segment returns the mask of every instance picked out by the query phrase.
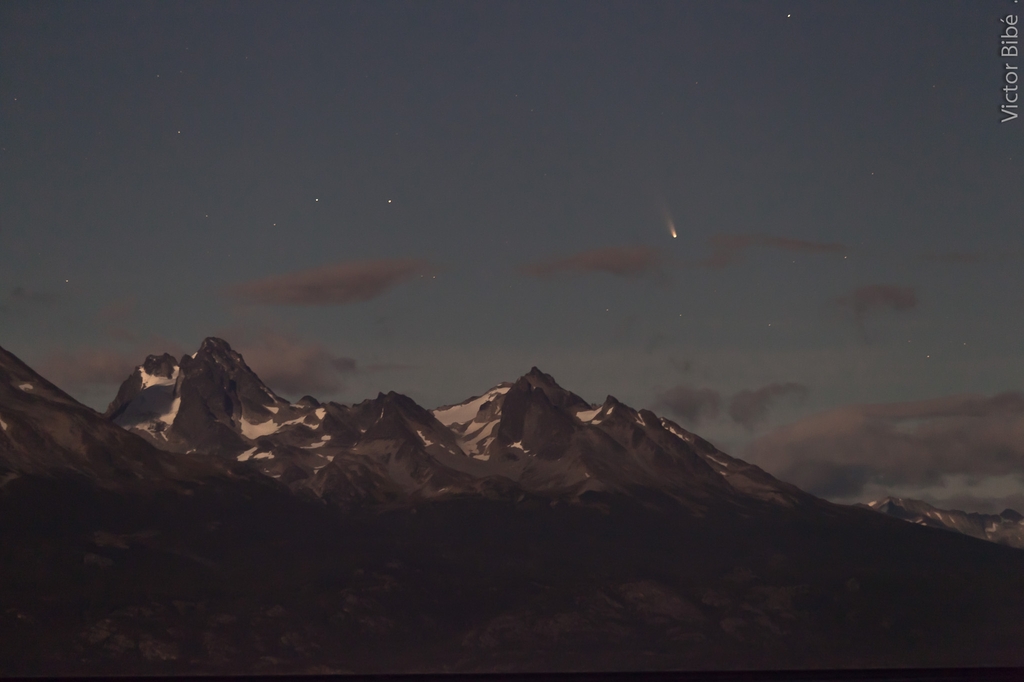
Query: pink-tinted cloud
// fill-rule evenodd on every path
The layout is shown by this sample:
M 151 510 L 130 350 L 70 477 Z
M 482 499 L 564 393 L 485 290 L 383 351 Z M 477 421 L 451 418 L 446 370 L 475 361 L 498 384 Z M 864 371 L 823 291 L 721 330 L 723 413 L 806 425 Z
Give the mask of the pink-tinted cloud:
M 799 399 L 806 397 L 808 391 L 807 387 L 801 384 L 792 382 L 774 383 L 752 390 L 748 389 L 740 391 L 731 398 L 729 406 L 729 414 L 732 419 L 752 431 L 758 423 L 764 421 L 771 406 L 778 399 L 786 397 L 793 397 Z
M 982 254 L 972 251 L 946 251 L 942 252 L 933 252 L 925 254 L 922 258 L 927 261 L 932 262 L 951 265 L 967 265 L 980 263 L 986 259 Z
M 79 389 L 92 385 L 119 385 L 151 354 L 162 354 L 167 352 L 179 357 L 183 352 L 181 345 L 176 342 L 153 335 L 141 338 L 132 334 L 130 345 L 113 348 L 109 347 L 83 347 L 53 351 L 44 357 L 38 368 L 39 373 L 58 386 Z
M 145 357 L 134 353 L 104 348 L 78 348 L 80 349 L 56 351 L 45 357 L 39 368 L 40 374 L 58 386 L 80 386 L 92 384 L 117 385 L 124 381 Z
M 815 415 L 774 430 L 750 443 L 744 456 L 782 478 L 821 496 L 856 497 L 869 483 L 881 486 L 923 486 L 940 484 L 944 476 L 963 475 L 978 477 L 1020 475 L 1024 472 L 1024 393 L 1008 392 L 993 396 L 961 395 L 916 402 L 847 406 Z
M 273 333 L 266 333 L 257 337 L 245 338 L 236 347 L 243 356 L 247 364 L 272 390 L 288 395 L 300 396 L 304 394 L 335 393 L 344 389 L 345 376 L 357 370 L 356 360 L 335 353 L 320 343 L 305 343 L 284 335 Z
M 16 286 L 7 294 L 0 294 L 0 313 L 18 313 L 35 311 L 47 308 L 57 302 L 57 296 L 51 293 L 27 289 L 22 286 Z
M 888 310 L 898 312 L 912 310 L 919 304 L 915 289 L 911 287 L 904 287 L 888 284 L 866 285 L 836 299 L 836 303 L 841 307 L 851 310 L 858 321 L 862 320 L 866 314 L 878 310 Z
M 237 300 L 250 303 L 278 305 L 340 305 L 370 300 L 381 295 L 401 282 L 427 272 L 427 262 L 416 259 L 391 259 L 389 260 L 354 261 L 281 275 L 263 278 L 237 284 L 229 288 L 228 293 Z
M 134 317 L 137 311 L 139 302 L 136 297 L 129 297 L 112 302 L 100 310 L 98 314 L 98 320 L 109 324 L 126 322 Z
M 662 260 L 657 251 L 648 247 L 611 247 L 585 251 L 563 258 L 546 261 L 522 267 L 524 273 L 536 276 L 548 276 L 566 273 L 592 273 L 601 272 L 623 277 L 636 277 L 655 272 L 661 267 Z
M 742 256 L 750 247 L 757 246 L 777 249 L 790 252 L 809 253 L 842 253 L 846 251 L 846 247 L 840 244 L 809 241 L 763 235 L 714 235 L 709 240 L 711 254 L 699 264 L 709 268 L 720 269 L 738 262 Z
M 679 385 L 658 394 L 656 403 L 670 411 L 678 417 L 691 423 L 696 424 L 707 419 L 712 419 L 718 416 L 721 404 L 721 395 L 716 391 L 709 388 L 695 388 L 683 385 Z

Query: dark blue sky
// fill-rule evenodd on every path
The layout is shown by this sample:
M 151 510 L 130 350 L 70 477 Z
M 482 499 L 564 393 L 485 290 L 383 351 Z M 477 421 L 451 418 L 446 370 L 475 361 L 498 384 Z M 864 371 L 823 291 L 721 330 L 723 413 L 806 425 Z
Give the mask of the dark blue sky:
M 150 352 L 193 352 L 205 335 L 224 336 L 281 393 L 353 401 L 395 389 L 429 407 L 461 400 L 538 366 L 590 401 L 610 395 L 673 417 L 726 449 L 833 499 L 864 499 L 891 491 L 978 509 L 1024 502 L 1024 315 L 1024 175 L 1024 118 L 1000 125 L 1004 63 L 999 54 L 1000 18 L 1020 10 L 1007 2 L 726 2 L 2 3 L 0 11 L 0 343 L 86 402 L 102 410 L 126 374 Z

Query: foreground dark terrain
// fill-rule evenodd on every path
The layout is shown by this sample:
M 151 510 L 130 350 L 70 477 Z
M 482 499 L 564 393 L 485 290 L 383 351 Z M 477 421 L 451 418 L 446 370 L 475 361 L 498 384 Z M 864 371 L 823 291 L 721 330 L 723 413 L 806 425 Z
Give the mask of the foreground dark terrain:
M 79 404 L 0 349 L 0 674 L 498 671 L 1024 665 L 1024 551 L 817 499 L 715 449 L 711 444 L 648 411 L 636 412 L 610 398 L 601 406 L 589 405 L 537 370 L 465 404 L 429 411 L 394 393 L 350 407 L 307 399 L 293 405 L 272 394 L 223 341 L 208 340 L 193 358 L 152 357 L 127 381 L 105 417 Z

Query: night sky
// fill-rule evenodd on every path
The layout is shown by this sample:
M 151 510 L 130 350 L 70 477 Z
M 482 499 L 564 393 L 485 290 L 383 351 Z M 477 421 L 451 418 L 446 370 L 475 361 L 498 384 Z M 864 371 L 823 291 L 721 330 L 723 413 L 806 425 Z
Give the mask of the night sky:
M 673 418 L 726 450 L 818 494 L 846 503 L 899 494 L 974 511 L 1024 510 L 1024 117 L 1001 124 L 1005 65 L 1024 61 L 1000 58 L 1001 17 L 1021 11 L 1015 2 L 457 2 L 30 3 L 0 3 L 0 344 L 87 404 L 102 410 L 147 353 L 193 353 L 206 335 L 226 338 L 273 389 L 293 400 L 305 394 L 351 403 L 395 389 L 429 408 L 462 400 L 538 367 L 590 402 L 609 395 Z

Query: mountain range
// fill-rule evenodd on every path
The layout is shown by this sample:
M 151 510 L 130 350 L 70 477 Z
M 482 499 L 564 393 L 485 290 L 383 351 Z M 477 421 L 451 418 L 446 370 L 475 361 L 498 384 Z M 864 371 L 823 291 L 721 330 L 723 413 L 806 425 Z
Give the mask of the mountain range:
M 1021 520 L 1006 511 L 996 533 L 989 518 L 950 521 L 899 500 L 862 508 L 830 504 L 718 450 L 711 443 L 648 410 L 635 410 L 610 396 L 600 404 L 589 403 L 537 368 L 461 403 L 428 410 L 394 391 L 349 406 L 305 397 L 293 403 L 273 393 L 223 339 L 208 338 L 192 356 L 150 356 L 128 377 L 103 415 L 83 406 L 9 353 L 0 351 L 0 674 L 498 671 L 1024 664 L 1019 614 L 1024 606 L 1024 552 L 975 538 L 1010 542 Z
M 535 368 L 513 383 L 502 383 L 459 404 L 426 410 L 405 396 L 392 392 L 349 406 L 304 397 L 294 404 L 275 395 L 225 342 L 207 338 L 196 353 L 177 361 L 169 355 L 148 357 L 123 384 L 104 416 L 163 450 L 250 463 L 255 469 L 300 491 L 343 504 L 385 493 L 404 503 L 453 495 L 530 493 L 575 499 L 589 491 L 656 491 L 696 510 L 708 498 L 742 501 L 748 497 L 790 505 L 813 498 L 752 466 L 730 457 L 677 424 L 646 410 L 637 411 L 610 397 L 595 406 L 559 386 L 552 377 Z
M 999 514 L 985 514 L 955 510 L 940 509 L 919 500 L 891 497 L 871 502 L 867 506 L 876 511 L 916 524 L 958 532 L 973 537 L 1024 549 L 1024 516 L 1012 509 L 1006 509 Z

